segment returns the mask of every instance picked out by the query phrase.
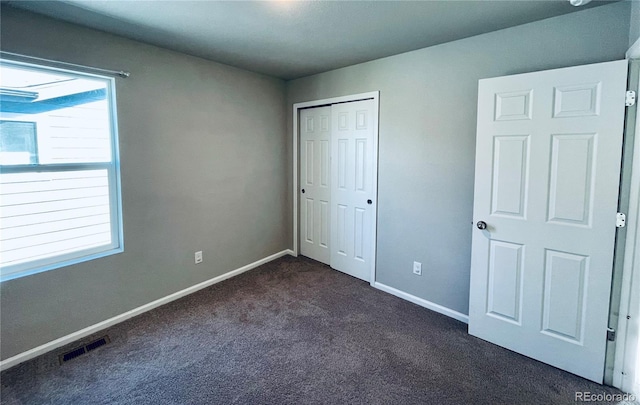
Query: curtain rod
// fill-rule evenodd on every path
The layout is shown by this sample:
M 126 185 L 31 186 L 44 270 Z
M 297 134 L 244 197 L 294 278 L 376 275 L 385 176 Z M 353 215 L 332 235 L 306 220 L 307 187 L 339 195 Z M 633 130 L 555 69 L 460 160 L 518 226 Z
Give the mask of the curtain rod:
M 121 70 L 115 70 L 105 69 L 94 67 L 76 64 L 65 62 L 42 58 L 31 56 L 10 52 L 1 51 L 0 52 L 1 55 L 7 55 L 22 58 L 52 63 L 69 66 L 100 72 L 106 73 L 119 76 L 123 78 L 127 78 L 130 76 L 130 72 Z

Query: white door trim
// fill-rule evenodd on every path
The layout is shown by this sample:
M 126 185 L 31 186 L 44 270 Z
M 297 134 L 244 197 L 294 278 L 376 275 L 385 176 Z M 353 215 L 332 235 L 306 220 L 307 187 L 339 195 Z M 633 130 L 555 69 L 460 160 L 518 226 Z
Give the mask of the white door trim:
M 293 248 L 294 256 L 298 256 L 299 252 L 299 226 L 298 222 L 299 188 L 299 158 L 299 146 L 298 113 L 300 109 L 346 102 L 358 101 L 368 99 L 373 99 L 375 106 L 373 113 L 374 135 L 374 154 L 373 158 L 376 166 L 373 175 L 373 191 L 374 197 L 377 202 L 377 180 L 378 172 L 377 168 L 378 160 L 378 128 L 379 106 L 379 91 L 369 92 L 298 103 L 293 104 L 293 194 Z M 377 210 L 374 214 L 374 218 L 372 226 L 372 242 L 373 240 L 370 283 L 372 286 L 375 281 L 376 249 L 377 219 Z
M 626 60 L 627 59 L 635 59 L 640 58 L 640 38 L 638 38 L 635 42 L 628 50 L 625 55 Z
M 638 374 L 640 370 L 636 368 L 640 354 L 640 313 L 636 313 L 640 305 L 640 108 L 636 108 L 636 117 L 630 188 L 630 197 L 627 217 L 625 251 L 623 267 L 618 324 L 616 330 L 616 340 L 613 379 L 612 385 L 626 392 L 630 392 L 636 395 L 640 395 L 640 378 Z M 638 52 L 640 52 L 640 39 L 636 43 Z

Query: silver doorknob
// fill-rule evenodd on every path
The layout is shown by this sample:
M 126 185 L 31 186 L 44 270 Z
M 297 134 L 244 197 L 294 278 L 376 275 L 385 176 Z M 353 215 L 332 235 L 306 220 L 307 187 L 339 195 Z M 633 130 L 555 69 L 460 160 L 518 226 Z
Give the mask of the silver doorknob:
M 482 221 L 478 221 L 476 225 L 478 229 L 483 230 L 487 228 L 487 226 L 486 222 Z

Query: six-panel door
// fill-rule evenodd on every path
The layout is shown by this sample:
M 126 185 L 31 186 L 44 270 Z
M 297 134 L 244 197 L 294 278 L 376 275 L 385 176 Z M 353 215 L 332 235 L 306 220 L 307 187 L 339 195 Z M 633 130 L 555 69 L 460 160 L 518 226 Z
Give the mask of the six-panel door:
M 373 123 L 374 99 L 331 105 L 332 129 L 331 146 L 332 150 L 331 171 L 331 267 L 358 278 L 370 281 L 373 246 L 372 229 L 375 212 L 374 175 L 374 127 Z
M 469 333 L 502 346 L 595 381 L 602 383 L 615 233 L 615 222 L 621 157 L 627 63 L 619 61 L 482 80 L 479 85 L 474 206 L 474 222 L 484 221 L 489 225 L 483 230 L 473 227 Z
M 331 107 L 319 107 L 300 110 L 300 176 L 301 180 L 300 187 L 301 222 L 300 233 L 300 251 L 302 255 L 312 258 L 326 264 L 330 264 L 330 207 L 331 195 L 330 182 L 331 178 L 330 157 L 331 121 Z

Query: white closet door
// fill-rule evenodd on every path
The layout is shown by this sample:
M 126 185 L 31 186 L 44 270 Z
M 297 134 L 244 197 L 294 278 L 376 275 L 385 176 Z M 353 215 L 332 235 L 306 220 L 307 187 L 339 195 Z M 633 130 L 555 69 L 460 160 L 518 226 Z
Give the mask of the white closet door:
M 376 203 L 374 192 L 374 172 L 375 168 L 374 155 L 374 100 L 361 101 L 335 104 L 331 106 L 331 148 L 332 152 L 331 169 L 331 266 L 335 269 L 370 282 L 374 240 L 372 232 Z
M 300 197 L 301 207 L 300 250 L 301 254 L 326 264 L 330 264 L 330 203 L 331 191 L 330 186 L 331 174 L 330 170 L 331 107 L 318 107 L 300 110 L 300 139 L 301 145 L 300 168 L 301 178 Z

